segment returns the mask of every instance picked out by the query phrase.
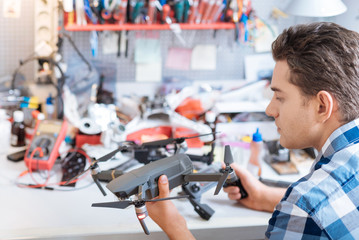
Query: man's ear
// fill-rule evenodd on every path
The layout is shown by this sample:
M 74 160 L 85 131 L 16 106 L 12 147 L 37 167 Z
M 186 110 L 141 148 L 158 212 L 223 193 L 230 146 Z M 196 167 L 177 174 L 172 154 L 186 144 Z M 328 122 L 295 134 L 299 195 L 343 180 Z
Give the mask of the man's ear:
M 335 101 L 335 100 L 331 94 L 329 92 L 325 91 L 322 90 L 317 93 L 316 98 L 318 105 L 317 113 L 318 115 L 318 120 L 322 122 L 324 122 L 330 118 L 335 110 L 336 110 Z

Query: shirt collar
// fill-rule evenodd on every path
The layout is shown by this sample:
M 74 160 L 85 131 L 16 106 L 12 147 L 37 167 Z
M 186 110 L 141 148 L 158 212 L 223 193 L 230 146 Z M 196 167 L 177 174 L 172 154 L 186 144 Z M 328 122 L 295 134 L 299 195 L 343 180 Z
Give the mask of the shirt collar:
M 314 162 L 313 167 L 322 157 L 326 158 L 330 158 L 333 154 L 350 145 L 359 141 L 359 118 L 354 120 L 343 125 L 335 130 L 329 137 L 326 141 L 321 150 L 318 154 L 315 161 Z

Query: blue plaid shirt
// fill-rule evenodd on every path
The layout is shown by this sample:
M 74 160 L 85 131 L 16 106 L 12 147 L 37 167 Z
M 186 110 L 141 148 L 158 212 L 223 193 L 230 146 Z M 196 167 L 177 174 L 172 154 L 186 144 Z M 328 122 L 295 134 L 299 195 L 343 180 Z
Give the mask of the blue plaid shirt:
M 269 222 L 266 234 L 266 239 L 359 239 L 359 143 L 359 118 L 346 124 L 335 130 L 327 140 L 312 166 L 310 173 L 293 184 L 288 189 L 284 197 L 277 206 Z

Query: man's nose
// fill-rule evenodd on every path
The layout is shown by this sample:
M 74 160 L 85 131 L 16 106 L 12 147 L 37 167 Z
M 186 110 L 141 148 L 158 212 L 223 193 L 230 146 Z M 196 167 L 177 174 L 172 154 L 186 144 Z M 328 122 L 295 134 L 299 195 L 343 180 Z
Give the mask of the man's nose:
M 272 100 L 268 105 L 265 111 L 265 113 L 268 115 L 266 116 L 273 117 L 275 118 L 277 115 L 275 109 L 273 105 L 273 104 Z

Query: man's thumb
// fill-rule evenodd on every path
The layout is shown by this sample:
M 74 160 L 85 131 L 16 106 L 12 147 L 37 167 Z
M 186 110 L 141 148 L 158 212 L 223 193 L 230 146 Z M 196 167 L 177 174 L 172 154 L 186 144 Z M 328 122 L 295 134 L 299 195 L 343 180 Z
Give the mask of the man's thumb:
M 159 198 L 164 198 L 169 197 L 169 186 L 168 179 L 166 175 L 161 175 L 158 181 L 159 194 Z

